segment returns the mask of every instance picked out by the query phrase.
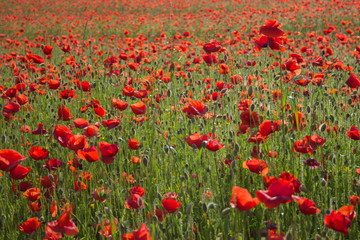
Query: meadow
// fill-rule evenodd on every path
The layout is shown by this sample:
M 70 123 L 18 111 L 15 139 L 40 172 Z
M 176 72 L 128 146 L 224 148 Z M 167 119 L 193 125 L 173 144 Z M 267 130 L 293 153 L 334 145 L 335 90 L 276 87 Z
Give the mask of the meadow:
M 359 150 L 360 130 L 360 4 L 356 0 L 342 1 L 288 1 L 185 0 L 181 1 L 118 0 L 30 1 L 1 1 L 0 23 L 0 239 L 106 239 L 139 240 L 182 239 L 186 240 L 305 239 L 359 239 L 360 171 Z

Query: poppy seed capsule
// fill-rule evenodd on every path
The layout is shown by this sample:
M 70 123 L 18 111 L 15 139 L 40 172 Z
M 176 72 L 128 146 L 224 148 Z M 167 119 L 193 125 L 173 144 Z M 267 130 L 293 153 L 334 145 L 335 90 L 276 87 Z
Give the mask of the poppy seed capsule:
M 221 213 L 221 217 L 225 217 L 226 216 L 230 213 L 231 209 L 232 208 L 226 208 L 224 209 L 223 209 Z
M 177 212 L 176 216 L 177 216 L 178 219 L 181 219 L 182 217 L 182 213 L 181 212 Z

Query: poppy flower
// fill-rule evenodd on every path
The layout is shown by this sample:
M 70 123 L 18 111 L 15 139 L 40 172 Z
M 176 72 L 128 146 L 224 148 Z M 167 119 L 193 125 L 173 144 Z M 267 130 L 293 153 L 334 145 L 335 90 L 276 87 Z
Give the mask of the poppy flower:
M 320 209 L 317 208 L 314 202 L 309 199 L 301 197 L 299 197 L 295 200 L 299 203 L 299 209 L 302 213 L 306 215 L 310 215 L 315 214 L 320 212 Z
M 294 111 L 293 113 L 293 129 L 296 131 L 302 131 L 305 126 L 306 126 L 305 122 L 305 118 L 303 116 L 301 112 L 297 112 L 297 118 L 296 118 L 295 114 L 296 114 Z
M 50 132 L 47 130 L 43 129 L 43 123 L 39 123 L 37 129 L 32 131 L 31 133 L 35 135 L 40 135 L 47 134 Z
M 278 21 L 271 19 L 268 20 L 267 19 L 264 25 L 260 27 L 260 33 L 268 37 L 274 38 L 279 37 L 281 37 L 285 35 L 285 33 L 280 29 L 278 29 L 282 26 Z
M 28 205 L 31 211 L 34 212 L 40 212 L 42 207 L 40 202 L 30 202 L 32 203 L 28 203 Z
M 121 240 L 134 240 L 135 239 L 133 233 L 126 233 L 121 235 Z
M 83 135 L 72 135 L 68 138 L 67 143 L 67 147 L 68 149 L 76 151 L 85 148 L 87 148 L 88 144 L 88 142 L 85 136 Z
M 265 36 L 260 36 L 259 38 L 255 40 L 255 50 L 259 52 L 261 49 L 269 47 L 271 50 L 278 51 L 285 51 L 285 49 L 283 46 L 283 40 L 280 38 L 273 38 Z
M 315 159 L 310 159 L 312 158 L 305 160 L 304 163 L 307 167 L 308 165 L 310 169 L 318 169 L 316 168 L 320 167 L 320 163 Z
M 23 125 L 22 127 L 21 125 L 20 131 L 23 133 L 28 133 L 32 130 L 31 129 L 28 125 Z
M 144 190 L 143 188 L 139 186 L 135 186 L 133 187 L 129 190 L 129 194 L 137 194 L 141 196 L 141 197 L 144 196 L 145 192 L 145 188 Z
M 206 143 L 206 148 L 211 151 L 215 152 L 219 150 L 225 146 L 224 144 L 220 143 L 218 139 L 214 139 L 215 137 L 216 136 L 211 133 L 207 134 L 209 135 L 209 140 L 207 136 L 208 135 L 204 135 L 204 140 Z
M 349 228 L 353 219 L 356 215 L 356 214 L 354 210 L 354 206 L 350 205 L 340 208 L 338 212 L 335 210 L 331 211 L 330 215 L 325 215 L 325 217 L 324 221 L 327 227 L 339 232 L 343 233 L 346 237 L 348 233 L 348 228 Z
M 194 100 L 190 100 L 190 102 L 184 106 L 186 107 L 183 108 L 183 112 L 187 114 L 187 117 L 191 118 L 194 116 L 204 116 L 207 111 L 208 111 L 208 107 L 203 103 L 199 101 Z
M 74 189 L 75 191 L 79 191 L 86 190 L 87 188 L 87 186 L 84 182 L 80 181 L 75 181 L 74 184 Z
M 240 119 L 241 119 L 243 124 L 249 126 L 250 126 L 250 128 L 258 127 L 262 122 L 263 121 L 263 117 L 259 115 L 259 114 L 254 111 L 250 113 L 250 111 L 248 110 L 244 110 L 240 115 Z
M 76 128 L 82 129 L 88 126 L 89 124 L 87 120 L 80 118 L 76 118 L 78 119 L 73 120 L 73 122 Z
M 142 197 L 140 195 L 136 194 L 132 194 L 128 196 L 125 203 L 125 207 L 129 209 L 134 209 L 143 208 L 144 206 L 144 201 Z
M 15 180 L 18 180 L 23 179 L 28 175 L 31 170 L 31 167 L 27 167 L 29 168 L 19 165 L 11 171 L 10 172 L 10 177 Z
M 360 134 L 358 129 L 356 128 L 358 127 L 352 126 L 348 132 L 348 135 L 350 139 L 355 140 L 359 140 L 360 138 Z
M 98 133 L 99 129 L 97 126 L 93 125 L 87 125 L 89 126 L 85 127 L 83 132 L 84 134 L 87 138 L 92 138 L 98 136 L 99 138 L 100 134 Z
M 101 223 L 96 225 L 96 228 L 100 230 L 99 231 L 98 233 L 105 238 L 113 239 L 113 230 L 116 231 L 117 231 L 117 227 L 118 221 L 116 218 L 113 218 L 113 225 L 111 221 L 107 219 L 102 221 Z M 114 225 L 114 229 L 113 227 Z
M 303 153 L 312 154 L 314 151 L 310 144 L 310 136 L 307 136 L 303 139 L 295 141 L 292 147 L 292 149 L 294 152 Z
M 44 45 L 43 52 L 45 55 L 51 55 L 52 53 L 53 47 L 48 45 Z
M 133 97 L 132 96 L 134 95 L 135 89 L 130 86 L 125 86 L 123 89 L 123 96 Z
M 76 98 L 75 90 L 66 89 L 62 91 L 59 94 L 60 98 L 63 99 Z
M 58 106 L 58 119 L 56 120 L 60 121 L 58 120 L 68 121 L 73 118 L 72 114 L 71 114 L 69 109 L 66 107 L 64 107 L 66 106 L 62 104 Z
M 119 99 L 112 98 L 112 106 L 117 109 L 121 111 L 123 111 L 128 107 L 128 103 L 123 101 Z
M 292 174 L 285 171 L 284 172 L 283 171 L 279 177 L 279 179 L 283 179 L 289 181 L 293 184 L 295 192 L 298 193 L 300 193 L 300 188 L 301 184 L 299 180 Z
M 202 57 L 205 63 L 209 66 L 210 66 L 214 63 L 218 63 L 219 61 L 217 55 L 213 54 L 205 54 L 203 55 L 202 56 Z
M 91 88 L 90 83 L 87 81 L 81 81 L 83 82 L 78 82 L 77 85 L 78 89 L 82 90 L 84 92 L 90 92 Z
M 281 204 L 282 203 L 286 203 L 290 202 L 294 200 L 293 195 L 295 191 L 294 185 L 291 182 L 284 179 L 279 179 L 270 185 L 267 191 L 261 190 L 256 191 L 255 193 L 257 197 L 266 207 L 270 209 L 275 208 Z
M 48 150 L 45 149 L 39 146 L 35 146 L 30 149 L 29 154 L 34 160 L 43 160 L 47 158 L 49 154 Z
M 32 234 L 30 233 L 35 232 L 40 228 L 41 224 L 41 221 L 36 217 L 34 217 L 29 219 L 24 223 L 23 223 L 18 226 L 19 230 L 28 234 Z
M 59 185 L 58 180 L 58 176 L 56 175 L 50 175 L 52 176 L 50 179 L 49 175 L 48 175 L 41 177 L 41 184 L 43 188 L 50 188 L 57 187 Z
M 268 120 L 263 122 L 262 122 L 259 128 L 259 131 L 262 136 L 267 136 L 274 132 L 279 130 L 280 122 L 280 120 L 274 121 Z
M 39 200 L 41 196 L 40 189 L 38 188 L 30 188 L 26 190 L 23 194 L 27 199 L 33 202 L 38 200 L 38 198 Z
M 42 57 L 38 55 L 30 54 L 31 53 L 27 54 L 27 57 L 28 59 L 33 61 L 34 63 L 39 64 L 44 63 L 44 61 Z
M 14 102 L 10 102 L 6 104 L 5 105 L 3 109 L 3 114 L 6 113 L 10 114 L 14 114 L 18 112 L 20 109 L 20 105 L 18 103 Z
M 141 145 L 138 141 L 137 139 L 129 139 L 128 142 L 128 148 L 132 150 L 137 150 Z
M 92 197 L 96 200 L 104 203 L 106 201 L 107 195 L 112 191 L 109 189 L 105 190 L 104 187 L 97 187 L 99 188 L 95 188 L 93 192 L 91 194 Z
M 18 94 L 16 97 L 16 101 L 21 105 L 25 105 L 29 101 L 27 96 L 23 94 Z
M 147 90 L 143 89 L 140 89 L 142 90 L 135 91 L 133 96 L 136 98 L 146 98 L 148 97 L 148 93 Z
M 47 223 L 47 228 L 52 231 L 56 233 L 63 233 L 68 236 L 73 236 L 77 235 L 78 231 L 79 231 L 74 222 L 70 220 L 72 209 L 72 207 L 67 207 L 63 213 L 62 213 L 58 219 Z
M 359 77 L 358 77 L 354 74 L 352 73 L 349 77 L 347 81 L 346 82 L 347 85 L 351 88 L 353 88 L 360 87 L 360 81 Z
M 107 120 L 102 120 L 102 125 L 108 129 L 106 130 L 109 130 L 116 127 L 120 124 L 121 120 L 119 119 L 111 119 Z
M 232 208 L 236 208 L 241 211 L 247 211 L 256 206 L 261 202 L 256 198 L 252 198 L 252 197 L 248 191 L 249 190 L 240 187 L 234 186 L 232 188 L 232 201 L 230 201 L 230 204 Z
M 326 139 L 320 136 L 316 135 L 312 135 L 310 138 L 310 143 L 311 147 L 315 150 L 317 149 L 317 146 L 323 146 L 325 144 L 326 140 Z
M 205 139 L 204 135 L 200 135 L 199 133 L 195 133 L 193 134 L 192 134 L 188 137 L 186 138 L 184 137 L 185 142 L 191 147 L 195 147 L 194 146 L 198 148 L 199 149 L 201 148 L 202 144 L 202 143 L 206 138 Z
M 134 114 L 137 115 L 145 114 L 147 106 L 146 108 L 146 106 L 143 102 L 139 101 L 141 102 L 138 102 L 134 104 L 130 105 L 130 107 Z
M 172 198 L 164 198 L 162 201 L 162 205 L 166 210 L 169 213 L 174 213 L 179 208 L 182 204 L 183 203 L 179 202 Z
M 245 169 L 249 169 L 250 171 L 255 173 L 261 175 L 265 176 L 268 172 L 269 171 L 267 163 L 265 161 L 258 159 L 251 159 L 253 160 L 248 160 L 243 162 L 243 168 Z
M 15 150 L 7 149 L 4 149 L 0 150 L 0 170 L 9 172 L 16 168 L 19 164 L 27 158 L 16 151 Z
M 204 51 L 208 54 L 214 52 L 218 52 L 221 48 L 221 44 L 219 42 L 215 41 L 212 42 L 208 43 L 206 43 L 203 47 Z
M 83 159 L 89 162 L 95 162 L 99 160 L 99 155 L 97 150 L 95 146 L 90 146 L 92 147 L 81 149 L 83 150 L 78 150 L 77 155 L 77 156 L 79 159 Z
M 113 162 L 114 160 L 114 158 L 117 153 L 119 149 L 117 145 L 115 144 L 110 144 L 106 142 L 99 142 L 99 150 L 101 154 L 101 159 L 105 164 L 109 164 Z
M 146 225 L 145 223 L 142 223 L 139 229 L 133 231 L 133 235 L 135 240 L 152 240 L 152 238 L 150 234 L 149 230 Z

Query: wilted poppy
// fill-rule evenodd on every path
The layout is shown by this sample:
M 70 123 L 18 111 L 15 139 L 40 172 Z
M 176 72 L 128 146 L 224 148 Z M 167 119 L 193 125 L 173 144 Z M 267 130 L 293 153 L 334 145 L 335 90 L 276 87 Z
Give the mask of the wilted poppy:
M 252 197 L 248 191 L 249 190 L 240 187 L 234 186 L 232 188 L 232 201 L 230 201 L 230 205 L 234 208 L 236 208 L 241 211 L 247 211 L 256 206 L 261 202 L 256 198 L 252 198 Z
M 48 134 L 49 132 L 49 131 L 43 128 L 43 123 L 39 123 L 38 126 L 38 128 L 37 129 L 32 131 L 31 133 L 35 135 L 39 135 Z

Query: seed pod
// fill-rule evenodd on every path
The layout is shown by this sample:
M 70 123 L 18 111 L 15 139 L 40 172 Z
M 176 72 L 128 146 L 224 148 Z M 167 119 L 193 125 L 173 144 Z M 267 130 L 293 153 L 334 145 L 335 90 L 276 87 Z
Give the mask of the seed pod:
M 248 93 L 247 91 L 248 96 L 252 96 L 253 92 L 253 87 L 251 84 L 248 89 Z
M 319 129 L 322 133 L 323 132 L 326 130 L 327 126 L 324 122 L 323 124 L 320 125 Z
M 225 217 L 226 216 L 230 213 L 231 209 L 232 208 L 226 208 L 224 209 L 223 209 L 221 213 L 221 217 Z
M 193 205 L 194 204 L 190 203 L 187 205 L 186 212 L 188 214 L 190 214 L 192 209 Z

